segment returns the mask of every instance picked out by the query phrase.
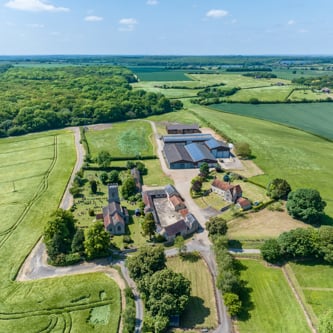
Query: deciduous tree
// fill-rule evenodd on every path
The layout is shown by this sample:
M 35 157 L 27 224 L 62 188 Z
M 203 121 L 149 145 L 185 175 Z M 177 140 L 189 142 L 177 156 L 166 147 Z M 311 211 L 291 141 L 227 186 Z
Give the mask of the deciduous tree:
M 289 193 L 287 202 L 286 207 L 289 215 L 296 219 L 298 219 L 307 223 L 314 224 L 319 222 L 327 202 L 323 201 L 318 191 L 313 189 L 298 189 Z
M 164 252 L 163 246 L 145 246 L 140 248 L 137 254 L 133 256 L 127 258 L 126 263 L 130 273 L 130 275 L 134 280 L 138 280 L 147 274 L 152 274 L 157 271 L 165 268 L 166 258 Z
M 86 255 L 88 259 L 91 259 L 104 256 L 109 254 L 110 248 L 110 236 L 108 232 L 104 230 L 104 226 L 101 222 L 96 222 L 86 230 L 85 235 L 84 246 Z
M 291 188 L 289 184 L 286 180 L 278 178 L 276 178 L 269 183 L 267 187 L 267 195 L 273 199 L 275 200 L 282 199 L 287 199 L 288 195 L 291 191 Z
M 143 232 L 145 236 L 149 236 L 150 240 L 154 234 L 156 230 L 156 225 L 153 214 L 150 212 L 148 212 L 145 216 L 143 223 L 142 221 L 142 226 Z

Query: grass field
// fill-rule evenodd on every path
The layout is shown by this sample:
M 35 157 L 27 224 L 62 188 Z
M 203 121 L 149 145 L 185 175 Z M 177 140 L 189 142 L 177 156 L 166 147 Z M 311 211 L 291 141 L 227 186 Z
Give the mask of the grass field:
M 233 95 L 226 98 L 226 100 L 236 102 L 249 102 L 253 97 L 263 102 L 272 102 L 270 101 L 279 102 L 284 102 L 288 96 L 292 92 L 293 86 L 264 86 L 262 87 L 256 87 L 252 88 L 242 89 L 238 91 Z
M 46 279 L 22 283 L 14 280 L 22 263 L 42 234 L 44 226 L 49 216 L 58 206 L 74 164 L 75 158 L 74 140 L 72 133 L 63 131 L 50 132 L 0 140 L 0 164 L 2 168 L 0 175 L 1 190 L 0 201 L 1 212 L 6 212 L 6 216 L 1 215 L 0 262 L 0 332 L 34 332 L 38 331 L 79 332 L 110 331 L 115 333 L 120 311 L 120 300 L 119 289 L 115 283 L 105 276 L 100 274 L 75 276 L 53 279 Z M 105 324 L 100 324 L 95 327 L 86 324 L 91 310 L 104 305 L 111 306 L 108 317 L 109 322 Z M 103 300 L 99 299 L 102 291 L 107 295 Z
M 134 72 L 138 77 L 140 81 L 181 81 L 192 80 L 186 75 L 186 71 L 180 70 L 168 70 L 163 67 L 155 66 L 150 66 L 152 67 L 146 66 L 129 66 L 128 68 Z
M 293 189 L 298 188 L 313 188 L 318 190 L 327 203 L 326 214 L 333 216 L 333 209 L 332 188 L 329 181 L 333 176 L 333 143 L 312 135 L 308 133 L 270 122 L 212 110 L 202 106 L 189 104 L 185 102 L 186 107 L 213 124 L 223 132 L 235 141 L 241 141 L 249 143 L 255 157 L 254 161 L 266 174 L 251 178 L 265 187 L 271 179 L 278 178 L 286 179 L 291 185 Z
M 199 257 L 197 257 L 193 254 L 189 254 L 188 258 L 183 260 L 179 257 L 168 258 L 167 262 L 167 266 L 177 272 L 181 273 L 191 281 L 191 288 L 192 288 L 190 301 L 183 314 L 181 317 L 181 328 L 213 328 L 217 326 L 217 317 L 214 292 L 211 277 L 207 267 L 203 260 Z
M 237 327 L 240 333 L 250 333 L 254 332 L 275 333 L 279 332 L 288 333 L 306 333 L 310 332 L 303 313 L 295 298 L 280 269 L 265 266 L 264 263 L 252 260 L 243 260 L 240 262 L 244 265 L 244 269 L 241 274 L 242 278 L 246 281 L 250 292 L 250 298 L 245 304 L 246 311 L 242 314 L 237 322 Z
M 332 129 L 333 119 L 333 108 L 331 103 L 309 103 L 287 104 L 270 104 L 248 105 L 233 103 L 222 103 L 224 104 L 213 105 L 212 108 L 218 110 L 234 114 L 272 121 L 296 128 L 325 137 L 329 139 L 333 140 L 333 133 Z
M 245 240 L 264 240 L 264 239 L 276 237 L 283 232 L 298 228 L 307 228 L 309 226 L 299 221 L 292 219 L 286 212 L 270 211 L 266 209 L 261 211 L 250 213 L 232 220 L 228 224 L 228 231 L 227 235 L 229 239 Z
M 108 151 L 112 157 L 125 157 L 146 156 L 150 156 L 154 154 L 153 149 L 152 132 L 151 125 L 147 122 L 139 120 L 131 121 L 112 124 L 111 128 L 100 130 L 95 130 L 91 129 L 86 132 L 86 135 L 92 157 L 96 157 L 100 151 Z
M 289 267 L 290 266 L 305 297 L 305 300 L 312 308 L 317 317 L 325 313 L 328 309 L 333 308 L 333 265 L 328 265 L 320 264 L 312 262 L 300 262 L 298 263 L 289 263 Z

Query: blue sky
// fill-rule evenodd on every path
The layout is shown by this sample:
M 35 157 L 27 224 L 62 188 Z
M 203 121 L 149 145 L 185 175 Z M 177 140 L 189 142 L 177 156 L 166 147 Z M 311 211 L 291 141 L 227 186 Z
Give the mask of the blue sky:
M 45 54 L 120 54 L 181 55 L 209 55 L 308 54 L 333 55 L 333 21 L 331 17 L 333 12 L 333 0 L 281 0 L 277 1 L 261 0 L 46 0 L 0 0 L 0 55 Z

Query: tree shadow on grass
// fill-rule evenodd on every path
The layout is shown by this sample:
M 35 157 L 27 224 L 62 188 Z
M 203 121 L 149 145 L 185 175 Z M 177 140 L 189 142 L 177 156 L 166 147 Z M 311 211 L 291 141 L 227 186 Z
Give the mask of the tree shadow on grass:
M 184 253 L 181 255 L 181 259 L 184 261 L 188 261 L 192 263 L 196 262 L 200 259 L 200 255 L 198 253 L 192 252 L 187 252 L 189 253 Z
M 191 296 L 187 305 L 180 319 L 182 328 L 193 328 L 204 323 L 206 318 L 210 315 L 211 312 L 209 308 L 207 308 L 204 304 L 204 300 L 199 297 L 195 296 Z
M 250 319 L 251 317 L 251 313 L 250 313 L 255 307 L 255 306 L 251 298 L 251 294 L 253 291 L 253 289 L 247 285 L 247 282 L 243 281 L 243 284 L 241 288 L 240 295 L 240 299 L 242 303 L 242 306 L 241 311 L 237 317 L 238 321 L 246 321 Z
M 320 222 L 321 225 L 324 225 L 333 226 L 333 218 L 329 216 L 326 214 L 324 214 L 321 219 Z
M 237 317 L 238 321 L 246 321 L 250 319 L 251 315 L 250 311 L 254 309 L 255 306 L 251 298 L 251 294 L 254 290 L 250 287 L 249 287 L 247 282 L 243 280 L 242 279 L 239 295 L 242 305 L 241 311 Z M 240 260 L 236 260 L 235 262 L 236 270 L 240 272 L 240 271 L 244 271 L 248 269 Z

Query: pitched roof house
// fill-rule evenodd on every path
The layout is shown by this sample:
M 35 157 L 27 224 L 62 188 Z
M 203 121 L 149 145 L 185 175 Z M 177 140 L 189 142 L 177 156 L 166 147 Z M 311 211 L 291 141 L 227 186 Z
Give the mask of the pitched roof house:
M 235 203 L 238 198 L 242 197 L 242 190 L 240 186 L 241 185 L 233 185 L 229 183 L 221 181 L 222 180 L 216 179 L 212 182 L 211 187 L 212 191 L 222 196 L 224 200 L 228 202 Z

